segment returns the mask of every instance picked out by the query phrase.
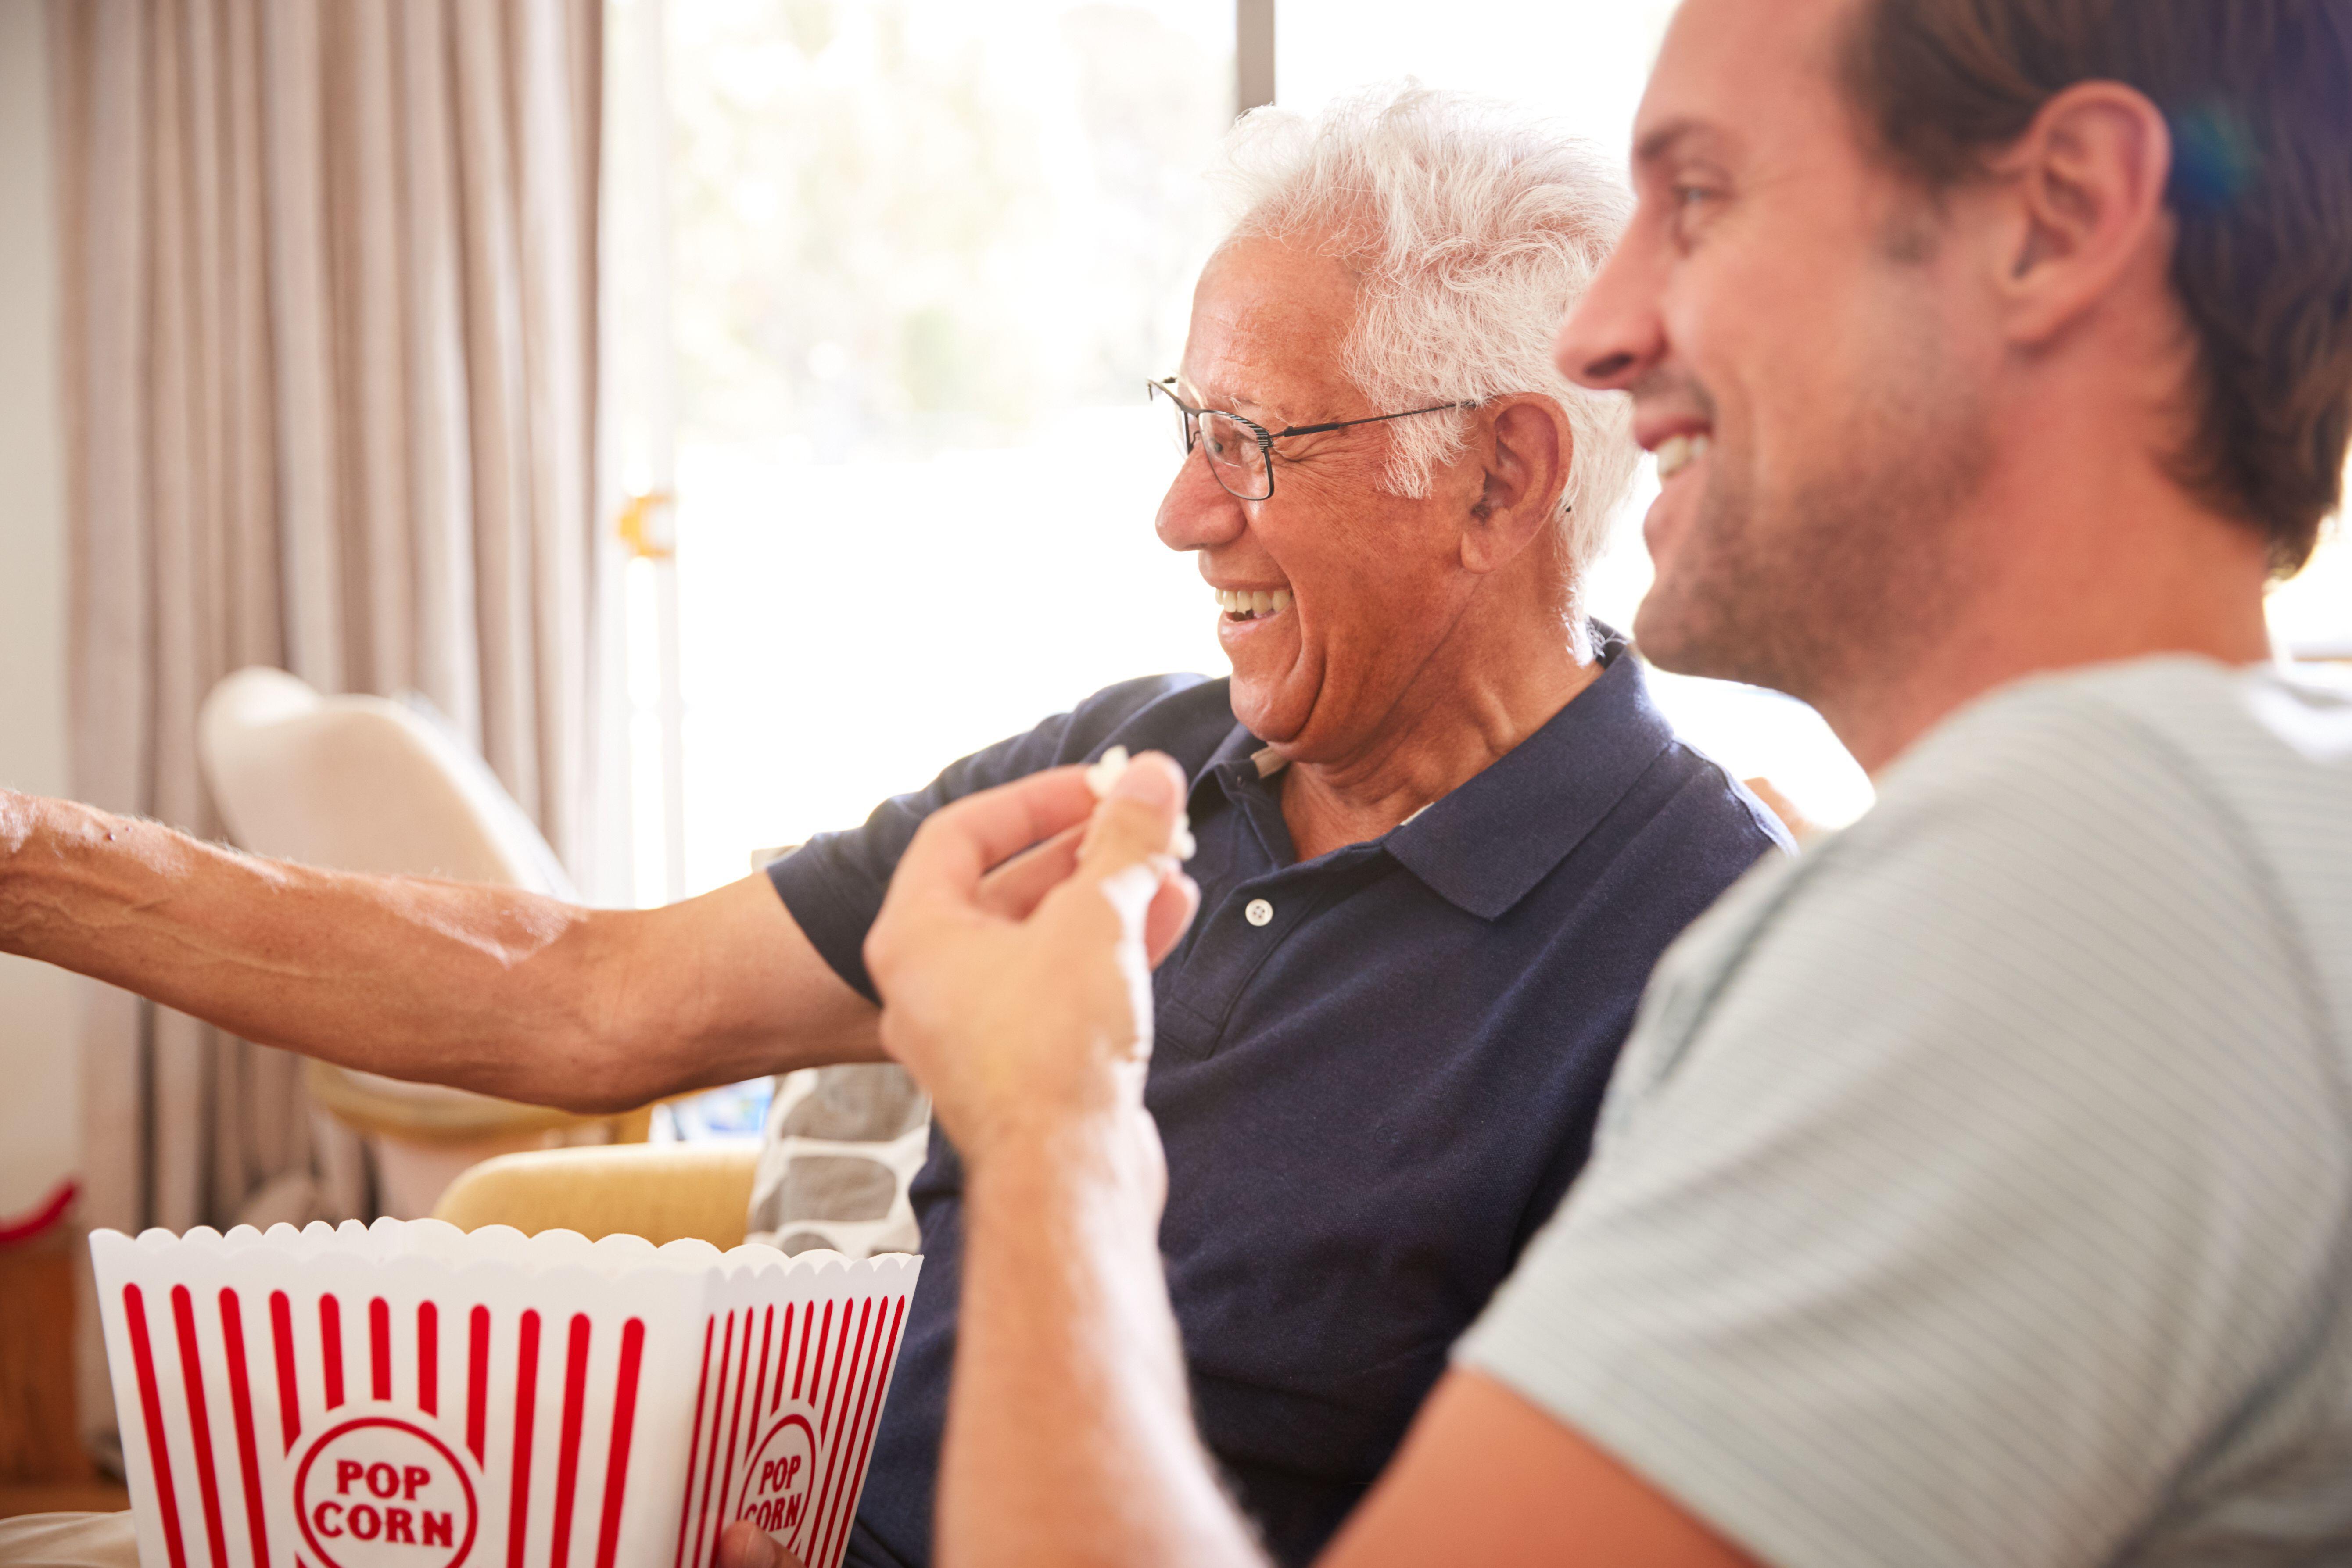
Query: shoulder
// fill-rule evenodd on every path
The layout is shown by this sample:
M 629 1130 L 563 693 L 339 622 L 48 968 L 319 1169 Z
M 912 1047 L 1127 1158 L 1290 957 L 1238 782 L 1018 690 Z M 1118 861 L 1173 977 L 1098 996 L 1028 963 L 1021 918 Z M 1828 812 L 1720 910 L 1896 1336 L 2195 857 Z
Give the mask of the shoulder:
M 1840 1056 L 1864 1079 L 1920 1064 L 1935 1078 L 1955 1073 L 2096 1100 L 2116 1117 L 2161 1124 L 2197 1118 L 2196 1102 L 2159 1090 L 2148 1069 L 2160 1059 L 2173 1091 L 2201 1082 L 2211 1096 L 2336 1094 L 2326 958 L 2315 951 L 2310 913 L 2290 894 L 2294 873 L 2259 829 L 2260 810 L 2230 777 L 2231 753 L 2264 744 L 2213 717 L 2192 718 L 2198 691 L 2221 703 L 2231 673 L 2118 667 L 2009 687 L 1953 717 L 1883 777 L 1880 801 L 1854 826 L 1828 839 L 1706 931 L 1701 963 L 1672 967 L 1682 1027 L 1652 1045 L 1645 1064 L 1656 1083 L 1716 1041 L 1740 1041 L 1730 1076 L 1765 1072 L 1784 1051 L 1824 1071 Z M 2339 813 L 2313 851 L 2338 854 L 2349 830 Z
M 2142 660 L 2021 682 L 1970 706 L 1925 738 L 1883 779 L 1879 804 L 1836 845 L 1836 857 L 1864 868 L 1891 860 L 1950 873 L 1990 898 L 2001 898 L 2000 878 L 2074 903 L 2087 877 L 2110 901 L 2160 884 L 2239 889 L 2270 902 L 2289 924 L 2297 924 L 2286 890 L 2300 878 L 2294 862 L 2314 857 L 2352 870 L 2352 822 L 2340 807 L 2352 785 L 2352 695 L 2191 658 Z M 2195 920 L 2196 909 L 2113 913 L 2111 920 Z
M 1696 832 L 1751 862 L 1771 850 L 1793 853 L 1796 845 L 1781 820 L 1721 763 L 1677 736 L 1660 755 L 1652 769 L 1651 787 L 1656 815 L 1678 828 Z

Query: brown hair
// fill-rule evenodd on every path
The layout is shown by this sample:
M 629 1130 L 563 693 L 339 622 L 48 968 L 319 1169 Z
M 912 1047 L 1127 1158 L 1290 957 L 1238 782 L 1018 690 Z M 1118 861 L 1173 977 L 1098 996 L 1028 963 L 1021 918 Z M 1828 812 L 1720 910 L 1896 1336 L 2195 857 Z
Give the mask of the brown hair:
M 1849 92 L 1896 167 L 1937 191 L 1972 178 L 1990 152 L 2017 139 L 2051 96 L 2084 79 L 2118 80 L 2147 95 L 2168 119 L 2175 147 L 2167 198 L 2179 226 L 2171 279 L 2200 345 L 2194 434 L 2172 466 L 2191 492 L 2265 531 L 2278 575 L 2291 575 L 2309 559 L 2323 520 L 2339 506 L 2352 417 L 2352 0 L 1864 0 L 1845 61 Z

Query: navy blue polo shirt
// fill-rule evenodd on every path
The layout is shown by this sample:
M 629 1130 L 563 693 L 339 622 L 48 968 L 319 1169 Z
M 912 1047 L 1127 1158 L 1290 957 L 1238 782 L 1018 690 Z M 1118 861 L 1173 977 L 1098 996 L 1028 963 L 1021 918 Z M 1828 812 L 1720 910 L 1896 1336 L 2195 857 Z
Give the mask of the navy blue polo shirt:
M 922 817 L 952 799 L 1053 766 L 1091 760 L 1113 744 L 1171 753 L 1189 773 L 1199 917 L 1155 975 L 1157 1034 L 1145 1094 L 1164 1144 L 1170 1181 L 1160 1240 L 1202 1433 L 1282 1563 L 1311 1559 L 1382 1468 L 1464 1333 L 1583 1164 L 1601 1098 L 1654 961 L 1686 924 L 1786 835 L 1721 768 L 1675 738 L 1622 640 L 1605 637 L 1601 675 L 1517 747 L 1387 835 L 1297 862 L 1281 810 L 1279 766 L 1232 716 L 1227 683 L 1179 675 L 1129 682 L 950 767 L 927 789 L 885 801 L 860 830 L 819 837 L 770 871 L 799 926 L 846 982 L 873 997 L 860 948 L 898 858 Z M 848 1558 L 869 1568 L 907 1568 L 930 1561 L 932 1504 L 960 1297 L 961 1175 L 954 1151 L 939 1133 L 911 1191 L 926 1259 Z

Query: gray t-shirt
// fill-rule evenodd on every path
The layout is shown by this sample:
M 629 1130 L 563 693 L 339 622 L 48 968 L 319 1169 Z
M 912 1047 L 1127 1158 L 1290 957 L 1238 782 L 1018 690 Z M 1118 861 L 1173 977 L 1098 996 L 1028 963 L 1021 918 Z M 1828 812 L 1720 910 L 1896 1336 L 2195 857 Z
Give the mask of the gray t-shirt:
M 1559 1416 L 1752 1552 L 1780 1568 L 2346 1563 L 2352 1547 L 2352 689 L 2176 657 L 2116 665 L 2012 686 L 1946 723 L 1887 775 L 1875 810 L 1794 863 L 1763 866 L 1706 915 L 1662 961 L 1610 1091 L 1591 1165 L 1455 1355 Z

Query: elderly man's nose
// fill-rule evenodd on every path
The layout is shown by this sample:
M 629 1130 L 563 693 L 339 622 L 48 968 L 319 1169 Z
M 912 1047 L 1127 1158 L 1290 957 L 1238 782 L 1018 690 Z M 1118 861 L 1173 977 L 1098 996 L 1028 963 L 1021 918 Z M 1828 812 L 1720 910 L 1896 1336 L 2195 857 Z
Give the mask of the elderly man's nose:
M 1586 294 L 1561 328 L 1554 345 L 1554 361 L 1563 376 L 1597 390 L 1624 390 L 1664 352 L 1663 325 L 1637 258 L 1622 248 L 1605 264 Z
M 1155 527 L 1159 538 L 1172 550 L 1192 550 L 1226 543 L 1239 535 L 1247 525 L 1243 505 L 1218 483 L 1210 470 L 1203 453 L 1197 448 L 1186 456 L 1159 509 Z

